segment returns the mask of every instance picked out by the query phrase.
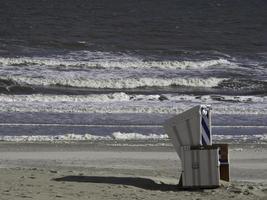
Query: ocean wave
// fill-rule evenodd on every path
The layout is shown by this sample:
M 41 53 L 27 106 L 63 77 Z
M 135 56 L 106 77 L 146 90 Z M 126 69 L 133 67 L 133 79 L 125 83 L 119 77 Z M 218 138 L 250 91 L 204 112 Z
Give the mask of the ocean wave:
M 112 134 L 107 136 L 103 136 L 88 134 L 73 134 L 73 133 L 61 135 L 36 135 L 8 136 L 0 136 L 0 140 L 5 141 L 21 142 L 26 141 L 32 142 L 53 141 L 86 141 L 107 140 L 154 140 L 167 139 L 168 137 L 167 135 L 163 134 L 158 135 L 156 134 L 151 134 L 145 135 L 138 133 L 129 133 L 113 132 Z
M 205 87 L 209 88 L 217 86 L 225 79 L 221 78 L 164 78 L 123 78 L 111 79 L 113 78 L 105 79 L 93 79 L 81 77 L 66 77 L 60 78 L 62 77 L 50 78 L 37 78 L 17 76 L 17 77 L 12 76 L 4 77 L 0 77 L 3 83 L 3 80 L 9 80 L 9 82 L 14 84 L 23 86 L 24 85 L 47 86 L 55 86 L 85 88 L 114 88 L 118 89 L 129 88 L 152 87 L 164 87 L 177 86 L 200 87 Z
M 147 140 L 167 140 L 170 138 L 165 134 L 150 134 L 146 135 L 139 133 L 130 133 L 118 132 L 114 132 L 110 135 L 106 136 L 95 135 L 89 134 L 73 134 L 73 133 L 61 135 L 38 135 L 6 136 L 0 136 L 0 140 L 2 141 L 17 142 L 46 142 L 67 141 L 100 141 L 98 140 L 107 141 L 113 141 L 120 140 L 118 141 Z M 260 135 L 213 135 L 213 140 L 215 141 L 219 141 L 226 140 L 229 142 L 258 142 L 256 143 L 263 142 L 267 142 L 267 134 L 264 134 Z
M 160 95 L 148 95 L 146 98 L 146 95 L 127 95 L 126 93 L 121 92 L 121 93 L 104 94 L 78 95 L 44 95 L 40 94 L 28 95 L 0 95 L 0 101 L 3 102 L 51 102 L 49 103 L 58 102 L 71 102 L 75 103 L 96 102 L 105 102 L 126 101 L 135 100 L 146 99 L 150 99 L 150 100 L 159 98 Z
M 237 143 L 241 142 L 245 142 L 260 143 L 266 143 L 267 141 L 267 132 L 266 134 L 258 135 L 260 134 L 248 135 L 213 135 L 213 140 L 217 141 L 221 141 L 224 140 L 224 141 Z
M 265 105 L 267 100 L 265 96 L 219 96 L 205 95 L 201 96 L 181 95 L 165 94 L 167 95 L 132 95 L 124 93 L 113 93 L 115 94 L 83 95 L 40 95 L 42 94 L 34 95 L 0 95 L 0 112 L 42 112 L 65 113 L 169 113 L 180 113 L 193 106 L 201 104 L 211 104 L 214 108 L 213 113 L 220 114 L 267 114 L 267 109 Z
M 221 101 L 234 101 L 236 102 L 243 101 L 242 99 L 226 98 L 221 95 L 232 95 L 230 96 L 239 95 L 266 95 L 267 87 L 267 81 L 240 80 L 238 86 L 235 79 L 231 85 L 231 79 L 213 78 L 175 78 L 171 79 L 163 78 L 124 78 L 100 80 L 98 80 L 87 78 L 79 78 L 63 77 L 47 78 L 39 77 L 31 78 L 33 77 L 0 76 L 0 94 L 43 94 L 74 95 L 101 94 L 125 92 L 129 94 L 155 94 L 173 93 L 198 95 L 213 94 L 212 98 Z M 161 99 L 166 98 L 162 96 Z
M 45 95 L 41 94 L 25 95 L 0 95 L 0 102 L 41 102 L 45 103 L 66 102 L 80 103 L 93 102 L 107 103 L 112 102 L 162 102 L 160 101 L 169 102 L 190 102 L 201 103 L 201 102 L 210 104 L 215 103 L 223 102 L 228 103 L 267 103 L 267 96 L 243 96 L 233 95 L 235 96 L 227 95 L 187 95 L 165 94 L 146 95 L 138 94 L 128 94 L 124 92 L 117 92 L 119 93 L 101 94 L 79 95 Z
M 229 89 L 229 88 L 237 90 L 244 89 L 250 90 L 257 89 L 261 89 L 265 91 L 267 91 L 267 81 L 265 80 L 247 79 L 240 79 L 234 78 L 230 78 L 222 81 L 216 87 L 223 89 Z
M 158 61 L 146 61 L 139 58 L 131 57 L 125 56 L 127 57 L 119 57 L 113 56 L 115 57 L 105 57 L 101 59 L 99 58 L 92 58 L 88 61 L 66 58 L 59 57 L 53 58 L 31 57 L 9 58 L 3 58 L 5 57 L 0 58 L 0 64 L 4 66 L 35 66 L 58 67 L 66 67 L 89 68 L 118 68 L 122 69 L 133 68 L 142 68 L 144 69 L 149 68 L 172 69 L 202 69 L 219 66 L 225 65 L 238 66 L 232 62 L 225 59 L 202 60 L 198 61 L 174 61 L 170 60 Z
M 127 133 L 115 132 L 113 133 L 112 134 L 112 138 L 114 138 L 116 140 L 151 140 L 168 139 L 168 136 L 165 134 L 150 134 L 146 135 L 139 133 Z

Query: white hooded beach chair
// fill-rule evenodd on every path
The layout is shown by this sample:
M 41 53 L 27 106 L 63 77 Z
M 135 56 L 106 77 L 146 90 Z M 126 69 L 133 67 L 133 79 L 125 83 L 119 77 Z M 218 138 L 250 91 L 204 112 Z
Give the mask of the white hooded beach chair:
M 188 110 L 178 115 L 173 117 L 165 122 L 164 127 L 166 132 L 171 139 L 175 149 L 181 160 L 182 166 L 182 172 L 180 182 L 182 185 L 182 187 L 195 188 L 211 188 L 218 187 L 220 178 L 219 149 L 219 145 L 212 146 L 211 116 L 211 106 L 203 105 L 199 105 Z

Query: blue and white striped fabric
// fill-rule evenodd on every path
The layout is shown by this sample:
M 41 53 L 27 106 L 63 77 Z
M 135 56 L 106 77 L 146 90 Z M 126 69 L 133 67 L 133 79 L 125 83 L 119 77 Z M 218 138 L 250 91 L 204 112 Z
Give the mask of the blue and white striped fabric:
M 206 146 L 207 145 L 212 145 L 211 135 L 211 131 L 209 125 L 209 111 L 208 111 L 204 108 L 202 108 L 201 111 L 201 130 L 202 128 L 201 133 L 202 131 L 201 139 L 202 145 Z

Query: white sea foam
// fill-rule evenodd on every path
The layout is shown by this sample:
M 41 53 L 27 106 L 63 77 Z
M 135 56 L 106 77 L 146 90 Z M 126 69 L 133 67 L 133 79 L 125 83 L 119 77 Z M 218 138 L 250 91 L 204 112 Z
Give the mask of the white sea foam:
M 235 142 L 262 142 L 266 143 L 267 141 L 267 132 L 266 134 L 258 135 L 259 134 L 253 135 L 213 135 L 213 139 L 216 141 L 225 140 Z
M 76 134 L 70 133 L 72 134 L 58 135 L 34 135 L 12 136 L 0 136 L 0 140 L 2 141 L 19 142 L 44 142 L 67 141 L 93 141 L 104 140 L 108 141 L 121 140 L 127 141 L 136 140 L 167 140 L 168 136 L 165 134 L 150 134 L 146 135 L 138 133 L 129 133 L 115 132 L 110 135 L 106 136 L 102 136 L 89 134 L 80 135 L 82 134 Z M 222 140 L 226 140 L 230 142 L 267 142 L 267 134 L 262 134 L 264 135 L 213 135 L 213 140 L 218 141 Z
M 21 84 L 37 85 L 44 86 L 49 86 L 53 85 L 66 86 L 88 88 L 115 88 L 120 89 L 127 88 L 150 87 L 159 87 L 178 86 L 201 87 L 213 87 L 218 86 L 219 83 L 227 79 L 219 78 L 177 78 L 165 78 L 167 79 L 161 78 L 118 78 L 114 79 L 110 78 L 106 79 L 96 79 L 81 77 L 54 77 L 40 78 L 24 77 L 20 76 L 16 77 L 8 76 L 0 76 L 1 79 L 3 80 L 7 79 L 12 80 Z
M 28 141 L 32 142 L 41 141 L 86 141 L 107 140 L 153 140 L 168 139 L 167 135 L 163 134 L 159 135 L 155 134 L 144 135 L 139 133 L 127 133 L 115 132 L 108 136 L 103 136 L 88 134 L 80 135 L 82 134 L 76 134 L 70 133 L 72 134 L 58 135 L 32 135 L 12 136 L 0 136 L 0 140 L 5 141 L 13 141 L 17 142 Z
M 115 55 L 111 56 L 104 55 L 103 59 L 98 57 L 93 57 L 86 61 L 80 59 L 82 58 L 73 57 L 75 58 L 69 57 L 59 57 L 61 56 L 49 58 L 35 57 L 30 57 L 8 58 L 0 57 L 0 64 L 4 66 L 13 66 L 20 65 L 33 66 L 62 67 L 80 67 L 85 68 L 83 67 L 92 68 L 119 68 L 123 69 L 128 68 L 150 68 L 173 69 L 201 69 L 218 66 L 225 65 L 237 66 L 237 65 L 225 59 L 204 60 L 200 61 L 173 61 L 169 60 L 163 61 L 145 61 L 139 58 L 135 57 L 131 57 L 126 55 L 122 56 Z
M 135 101 L 143 102 L 148 101 L 148 102 L 153 101 L 161 101 L 159 97 L 165 97 L 164 101 L 187 102 L 194 102 L 199 103 L 203 102 L 208 103 L 214 103 L 224 101 L 222 102 L 245 103 L 267 103 L 267 96 L 242 96 L 220 95 L 201 95 L 203 96 L 186 95 L 166 94 L 160 95 L 154 94 L 156 95 L 147 95 L 127 94 L 123 92 L 114 92 L 116 93 L 104 94 L 100 94 L 78 95 L 45 95 L 41 94 L 25 95 L 10 95 L 0 94 L 0 102 L 45 102 L 43 103 L 50 102 L 50 103 L 57 102 L 71 102 L 75 103 L 98 102 L 104 103 L 105 102 L 130 101 L 134 102 Z
M 120 92 L 118 93 L 107 94 L 103 94 L 79 95 L 44 95 L 40 94 L 26 95 L 0 95 L 0 102 L 42 102 L 46 103 L 63 102 L 61 103 L 68 102 L 78 103 L 95 102 L 107 102 L 126 101 L 130 101 L 131 98 L 139 98 L 139 96 L 141 96 L 140 98 L 145 95 L 127 95 L 126 93 Z M 147 95 L 149 96 L 143 98 L 155 98 L 159 96 L 160 95 Z
M 202 102 L 206 102 L 210 103 L 217 102 L 230 102 L 235 103 L 233 102 L 240 103 L 267 103 L 267 96 L 254 96 L 248 95 L 244 96 L 232 95 L 203 95 L 199 96 L 187 95 L 180 95 L 167 94 L 163 95 L 165 96 L 171 101 L 191 101 L 198 102 L 196 101 Z
M 221 101 L 208 95 L 202 96 L 181 95 L 165 94 L 166 100 L 160 101 L 160 95 L 130 95 L 123 93 L 113 93 L 115 94 L 83 95 L 43 95 L 39 94 L 33 95 L 0 95 L 0 111 L 5 112 L 52 112 L 67 113 L 71 112 L 76 113 L 176 113 L 180 113 L 193 106 L 201 104 L 211 104 L 214 108 L 213 113 L 220 114 L 267 114 L 267 109 L 266 105 L 267 101 L 267 97 L 239 96 L 232 97 L 230 96 L 222 96 L 226 99 L 231 99 L 233 98 L 237 101 Z
M 166 139 L 169 137 L 165 134 L 159 134 L 161 135 L 156 134 L 153 134 L 145 135 L 138 133 L 127 133 L 116 132 L 112 133 L 113 138 L 117 140 L 142 140 L 157 139 L 157 140 L 160 139 Z
M 21 142 L 25 141 L 32 142 L 39 142 L 46 141 L 44 142 L 53 141 L 82 141 L 89 140 L 87 141 L 102 140 L 109 140 L 113 139 L 109 136 L 100 136 L 89 134 L 79 135 L 81 134 L 74 134 L 70 133 L 72 134 L 58 135 L 31 135 L 13 136 L 0 136 L 0 140 L 5 141 Z

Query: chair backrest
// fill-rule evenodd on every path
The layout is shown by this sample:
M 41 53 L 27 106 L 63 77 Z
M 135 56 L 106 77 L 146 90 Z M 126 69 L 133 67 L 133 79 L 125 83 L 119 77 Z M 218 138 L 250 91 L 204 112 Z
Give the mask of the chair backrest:
M 180 156 L 180 151 L 181 146 L 191 146 L 212 145 L 211 124 L 211 112 L 210 114 L 211 107 L 204 105 L 200 105 L 192 108 L 182 113 L 167 120 L 164 124 L 164 128 L 166 132 L 171 139 L 174 146 L 179 156 Z

